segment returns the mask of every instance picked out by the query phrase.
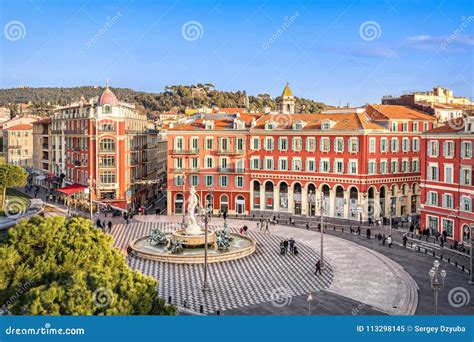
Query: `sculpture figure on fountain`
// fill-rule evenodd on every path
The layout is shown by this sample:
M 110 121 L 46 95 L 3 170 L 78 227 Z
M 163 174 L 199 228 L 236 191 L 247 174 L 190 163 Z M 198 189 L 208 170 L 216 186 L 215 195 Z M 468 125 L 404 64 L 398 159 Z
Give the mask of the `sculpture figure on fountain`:
M 195 215 L 195 213 L 196 207 L 198 203 L 198 199 L 196 193 L 195 187 L 193 185 L 190 189 L 190 194 L 188 200 L 188 224 L 186 228 L 186 234 L 193 235 L 198 235 L 202 234 L 201 228 L 197 222 Z

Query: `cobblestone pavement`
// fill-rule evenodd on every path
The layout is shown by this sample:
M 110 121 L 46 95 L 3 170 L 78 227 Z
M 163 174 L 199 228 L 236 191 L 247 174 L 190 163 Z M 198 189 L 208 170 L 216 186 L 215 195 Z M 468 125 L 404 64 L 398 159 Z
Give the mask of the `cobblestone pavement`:
M 325 235 L 325 260 L 332 268 L 323 270 L 323 274 L 332 270 L 332 281 L 327 281 L 322 285 L 317 286 L 317 277 L 312 274 L 315 261 L 319 259 L 320 233 L 276 225 L 271 227 L 271 234 L 265 236 L 266 242 L 259 241 L 261 237 L 254 227 L 250 227 L 251 233 L 259 243 L 256 254 L 244 259 L 215 265 L 216 270 L 211 270 L 213 280 L 217 286 L 216 297 L 207 301 L 208 311 L 234 309 L 228 313 L 245 312 L 237 310 L 255 306 L 260 314 L 293 311 L 291 305 L 278 306 L 281 300 L 286 303 L 284 298 L 295 297 L 295 304 L 310 292 L 325 289 L 324 296 L 318 294 L 318 298 L 327 299 L 327 306 L 322 301 L 318 304 L 327 314 L 331 314 L 331 306 L 346 299 L 344 314 L 350 314 L 355 308 L 357 312 L 380 312 L 388 314 L 414 314 L 417 304 L 416 283 L 401 267 L 388 258 L 369 249 L 329 235 Z M 162 280 L 167 285 L 160 285 L 160 295 L 173 294 L 172 301 L 182 300 L 187 296 L 195 305 L 203 301 L 199 291 L 201 266 L 173 265 L 133 258 L 129 260 L 131 266 L 137 268 Z M 132 224 L 128 226 L 116 225 L 112 231 L 118 247 L 123 248 L 129 241 L 147 234 L 151 227 L 159 223 L 168 229 L 174 224 L 177 228 L 180 217 L 147 215 L 136 217 L 136 220 L 148 221 L 148 225 Z M 274 266 L 276 258 L 281 258 L 278 254 L 278 243 L 281 237 L 288 237 L 294 237 L 300 247 L 302 263 Z M 247 222 L 229 219 L 229 227 L 237 229 Z M 273 305 L 270 311 L 265 308 L 274 296 L 278 298 L 277 305 Z M 213 218 L 211 223 L 216 226 L 222 226 L 224 220 Z M 308 285 L 297 284 L 296 277 L 303 277 Z M 342 313 L 335 308 L 333 314 Z M 286 273 L 278 271 L 283 266 Z M 259 291 L 247 291 L 254 288 Z M 275 246 L 268 249 L 268 245 Z

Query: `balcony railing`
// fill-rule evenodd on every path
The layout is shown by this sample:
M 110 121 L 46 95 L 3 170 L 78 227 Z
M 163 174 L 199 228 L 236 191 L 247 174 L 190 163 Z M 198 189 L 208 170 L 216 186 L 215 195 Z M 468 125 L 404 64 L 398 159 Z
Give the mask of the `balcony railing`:
M 200 172 L 200 168 L 172 168 L 171 167 L 170 172 L 175 173 L 196 173 Z
M 222 155 L 237 155 L 244 154 L 245 152 L 245 150 L 241 149 L 229 149 L 223 150 L 225 149 L 219 149 L 217 152 L 217 154 Z
M 245 169 L 243 168 L 238 168 L 228 167 L 224 168 L 222 167 L 218 167 L 217 170 L 218 172 L 223 173 L 244 173 L 245 171 Z
M 198 149 L 191 149 L 187 150 L 181 149 L 175 149 L 174 151 L 173 149 L 173 154 L 176 155 L 196 155 L 200 153 L 200 150 Z

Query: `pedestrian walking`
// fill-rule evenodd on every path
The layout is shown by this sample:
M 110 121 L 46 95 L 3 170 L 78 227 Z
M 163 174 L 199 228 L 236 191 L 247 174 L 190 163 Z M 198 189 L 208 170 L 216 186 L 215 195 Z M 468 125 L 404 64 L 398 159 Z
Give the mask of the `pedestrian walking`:
M 289 245 L 291 253 L 292 252 L 294 252 L 295 242 L 295 241 L 292 236 L 289 241 Z
M 247 236 L 248 227 L 245 225 L 243 227 L 244 235 Z
M 110 233 L 112 229 L 112 227 L 113 225 L 111 221 L 108 221 L 107 227 L 108 225 L 108 232 Z
M 293 253 L 295 256 L 298 255 L 298 250 L 296 244 L 294 244 L 293 249 Z
M 377 233 L 377 238 L 379 242 L 380 245 L 382 241 L 381 242 L 382 238 L 382 236 L 380 232 L 378 235 Z
M 257 222 L 256 227 L 259 232 L 260 230 L 260 226 L 259 222 Z
M 402 238 L 403 243 L 403 247 L 406 247 L 408 238 L 406 233 L 405 233 Z
M 360 226 L 358 226 L 357 231 L 356 231 L 358 235 L 361 235 L 361 231 Z
M 263 222 L 265 223 L 263 223 L 265 227 L 263 233 L 270 233 L 269 230 L 269 223 L 266 219 L 266 221 Z
M 316 265 L 315 275 L 317 275 L 319 271 L 320 276 L 321 274 L 321 263 L 319 259 L 318 262 L 317 260 L 315 267 Z
M 285 249 L 285 254 L 288 250 L 289 243 L 288 240 L 285 239 L 283 242 L 283 245 Z
M 366 235 L 367 235 L 367 239 L 370 239 L 371 237 L 371 232 L 370 228 L 367 228 Z
M 387 242 L 390 249 L 392 245 L 393 240 L 392 242 L 392 238 L 390 234 L 387 239 Z
M 382 239 L 382 245 L 385 246 L 385 243 L 387 239 L 385 234 L 383 234 Z
M 101 229 L 103 228 L 102 224 L 100 220 L 100 218 L 97 218 L 96 222 L 96 226 Z
M 310 227 L 308 221 L 305 226 L 305 229 L 308 230 L 309 230 Z

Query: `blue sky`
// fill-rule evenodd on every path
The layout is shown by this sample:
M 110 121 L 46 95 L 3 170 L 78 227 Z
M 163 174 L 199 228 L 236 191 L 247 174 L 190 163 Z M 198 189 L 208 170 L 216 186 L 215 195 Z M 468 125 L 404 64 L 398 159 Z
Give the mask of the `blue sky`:
M 459 96 L 474 96 L 473 86 L 474 10 L 473 1 L 376 0 L 318 1 L 223 1 L 219 0 L 185 1 L 91 1 L 1 0 L 0 21 L 3 33 L 0 42 L 0 87 L 102 85 L 108 77 L 112 86 L 155 92 L 162 91 L 165 85 L 181 84 L 212 83 L 221 90 L 245 90 L 250 94 L 268 93 L 274 96 L 281 94 L 285 82 L 289 82 L 295 95 L 337 105 L 359 105 L 369 102 L 379 102 L 382 96 L 412 90 L 427 90 L 437 85 L 449 87 Z

